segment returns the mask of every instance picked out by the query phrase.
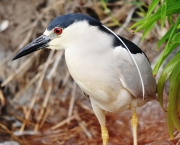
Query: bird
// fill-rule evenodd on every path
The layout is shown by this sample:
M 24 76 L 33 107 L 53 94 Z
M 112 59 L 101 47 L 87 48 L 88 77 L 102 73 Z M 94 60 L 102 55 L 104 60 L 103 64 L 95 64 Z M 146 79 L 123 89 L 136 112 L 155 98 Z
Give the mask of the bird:
M 104 25 L 98 20 L 88 15 L 80 13 L 71 13 L 58 16 L 51 21 L 42 35 L 31 42 L 24 47 L 14 56 L 13 61 L 21 57 L 41 49 L 64 50 L 66 63 L 69 71 L 72 77 L 85 95 L 89 97 L 95 115 L 100 124 L 102 141 L 103 145 L 107 145 L 109 137 L 108 131 L 106 124 L 105 111 L 115 113 L 131 110 L 132 114 L 131 120 L 132 128 L 133 144 L 137 145 L 138 141 L 137 133 L 138 117 L 135 109 L 144 105 L 149 101 L 156 99 L 156 82 L 154 76 L 152 75 L 152 71 L 150 63 L 144 52 L 136 45 L 132 42 L 116 34 L 109 28 Z

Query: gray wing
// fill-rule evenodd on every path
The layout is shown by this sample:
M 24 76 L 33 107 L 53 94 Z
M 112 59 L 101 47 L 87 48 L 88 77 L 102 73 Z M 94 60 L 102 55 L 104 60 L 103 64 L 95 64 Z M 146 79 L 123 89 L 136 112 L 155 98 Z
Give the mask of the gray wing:
M 117 69 L 119 74 L 119 78 L 124 88 L 125 88 L 132 94 L 136 97 L 143 97 L 142 85 L 138 71 L 130 55 L 126 49 L 121 46 L 114 48 L 114 53 L 116 60 L 120 60 L 121 61 L 117 61 Z M 149 62 L 147 58 L 143 52 L 141 53 L 132 53 L 133 56 L 139 68 L 143 80 L 145 91 L 145 97 L 155 97 L 156 95 L 156 83 L 154 78 L 152 74 L 152 70 Z

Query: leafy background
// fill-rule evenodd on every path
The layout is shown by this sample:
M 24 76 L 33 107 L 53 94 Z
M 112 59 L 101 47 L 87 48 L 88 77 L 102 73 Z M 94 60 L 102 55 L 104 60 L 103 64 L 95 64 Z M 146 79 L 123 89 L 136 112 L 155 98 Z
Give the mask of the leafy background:
M 153 73 L 155 75 L 158 73 L 159 69 L 163 63 L 172 52 L 176 49 L 177 49 L 180 43 L 180 35 L 179 31 L 180 27 L 180 1 L 178 0 L 167 0 L 161 1 L 157 0 L 153 0 L 150 5 L 148 9 L 148 11 L 143 19 L 138 22 L 135 23 L 131 28 L 137 27 L 135 31 L 136 32 L 142 30 L 143 30 L 143 34 L 142 39 L 144 39 L 154 26 L 155 25 L 161 25 L 161 30 L 165 26 L 165 22 L 169 23 L 170 27 L 163 37 L 157 42 L 157 51 L 164 42 L 165 44 L 163 51 L 160 56 L 154 68 Z M 168 127 L 170 136 L 172 140 L 174 138 L 173 134 L 176 128 L 179 132 L 180 130 L 179 116 L 180 112 L 180 51 L 177 51 L 175 55 L 173 57 L 166 65 L 161 73 L 160 78 L 159 78 L 157 87 L 158 93 L 158 99 L 162 107 L 164 107 L 163 104 L 163 92 L 166 81 L 169 80 L 170 82 L 169 93 L 167 109 L 165 108 L 163 109 L 167 110 Z

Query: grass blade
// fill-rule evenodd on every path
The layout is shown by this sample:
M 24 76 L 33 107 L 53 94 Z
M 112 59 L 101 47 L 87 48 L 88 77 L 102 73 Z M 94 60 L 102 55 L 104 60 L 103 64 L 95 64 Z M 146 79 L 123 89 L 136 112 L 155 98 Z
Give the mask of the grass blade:
M 180 22 L 180 16 L 178 16 L 178 17 L 175 24 L 174 25 L 169 37 L 169 39 L 166 46 L 164 50 L 166 55 L 167 55 L 171 54 L 168 52 L 170 52 L 169 48 L 170 42 L 171 44 L 172 39 L 177 31 L 177 27 Z
M 143 24 L 145 21 L 145 19 L 142 19 L 140 20 L 131 26 L 129 29 L 131 29 L 138 26 L 139 25 Z
M 144 19 L 140 22 L 135 23 L 134 25 L 129 28 L 133 28 L 139 25 L 139 27 L 134 31 L 136 32 L 146 28 L 147 26 L 155 22 L 161 18 L 161 11 L 162 7 L 160 7 L 158 11 L 154 14 L 150 16 L 146 19 Z M 175 1 L 177 2 L 168 3 L 166 7 L 166 16 L 167 16 L 178 13 L 180 12 L 179 4 L 180 6 L 180 1 Z
M 150 31 L 155 24 L 155 22 L 153 23 L 147 27 L 145 29 L 143 33 L 142 40 L 145 38 L 148 33 L 149 31 L 150 33 Z
M 166 14 L 167 8 L 167 4 L 165 0 L 163 4 L 162 3 L 161 14 L 161 28 L 163 28 L 165 23 Z
M 160 77 L 158 81 L 157 88 L 158 96 L 158 100 L 161 106 L 163 107 L 163 94 L 164 86 L 166 81 L 169 77 L 171 74 L 173 69 L 177 64 L 180 60 L 180 51 L 178 51 L 175 56 L 175 57 L 172 58 L 167 64 L 163 70 L 163 72 L 162 72 Z
M 179 43 L 180 43 L 180 32 L 176 34 L 175 34 L 172 39 L 172 42 Z
M 177 103 L 178 101 L 178 97 L 180 85 L 180 60 L 177 65 L 174 67 L 171 77 L 170 81 L 170 85 L 169 100 L 171 99 L 170 104 L 171 102 L 170 108 L 168 107 L 169 110 L 168 111 L 170 110 L 172 119 L 174 124 L 178 131 L 180 131 L 180 127 L 179 120 L 177 115 L 178 107 Z
M 177 43 L 173 43 L 175 44 L 170 44 L 168 50 L 169 48 L 169 53 L 165 53 L 165 51 L 163 51 L 163 52 L 159 58 L 153 70 L 153 74 L 156 75 L 160 67 L 164 61 L 168 56 L 179 44 Z
M 149 17 L 149 16 L 158 4 L 160 0 L 152 0 L 152 1 L 148 9 L 148 11 L 146 17 L 146 18 Z
M 158 42 L 158 48 L 155 50 L 158 50 L 161 45 L 168 39 L 170 35 L 172 30 L 173 30 L 173 27 L 171 27 L 168 31 Z

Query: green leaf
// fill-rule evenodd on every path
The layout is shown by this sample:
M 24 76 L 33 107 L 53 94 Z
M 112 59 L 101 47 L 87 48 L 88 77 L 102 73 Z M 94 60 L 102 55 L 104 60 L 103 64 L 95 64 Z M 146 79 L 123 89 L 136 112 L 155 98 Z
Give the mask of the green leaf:
M 178 99 L 178 115 L 180 115 L 180 89 L 178 95 L 179 96 Z
M 180 23 L 177 27 L 177 29 L 180 29 Z
M 180 51 L 178 51 L 174 57 L 167 63 L 162 72 L 158 81 L 157 88 L 158 95 L 158 99 L 160 103 L 160 104 L 163 108 L 163 94 L 164 86 L 166 81 L 169 77 L 171 75 L 173 68 L 178 64 L 176 63 L 180 62 Z
M 168 39 L 170 35 L 172 30 L 173 30 L 173 27 L 171 27 L 166 33 L 158 42 L 158 46 L 157 51 L 161 45 Z
M 177 115 L 178 107 L 177 103 L 178 101 L 178 97 L 180 85 L 180 61 L 174 68 L 172 73 L 171 76 L 170 81 L 170 85 L 169 100 L 171 99 L 170 104 L 171 102 L 170 107 L 168 105 L 168 111 L 170 111 L 173 122 L 178 131 L 180 131 L 180 127 L 179 120 Z
M 167 5 L 167 15 L 170 15 L 175 14 L 180 12 L 180 8 L 179 7 L 180 1 L 179 0 L 177 1 L 172 2 Z
M 154 75 L 157 74 L 158 71 L 161 65 L 167 57 L 167 56 L 180 44 L 176 43 L 171 44 L 173 36 L 174 36 L 177 31 L 177 27 L 180 22 L 180 16 L 178 16 L 177 20 L 174 26 L 173 26 L 169 36 L 169 39 L 164 50 L 163 51 L 163 52 L 158 60 L 158 61 L 155 66 L 153 72 Z
M 147 17 L 149 18 L 144 21 L 146 22 L 143 22 L 141 26 L 140 26 L 134 31 L 136 32 L 141 30 L 147 27 L 149 26 L 147 25 L 150 25 L 155 22 L 160 18 L 160 15 L 155 14 L 157 15 L 155 15 L 154 13 L 153 17 L 149 16 L 151 17 Z
M 147 18 L 152 12 L 158 4 L 160 0 L 152 0 L 152 1 L 148 9 L 148 11 L 146 17 Z
M 167 54 L 164 49 L 164 51 L 163 51 L 158 60 L 153 70 L 153 74 L 156 75 L 160 67 L 164 61 L 168 56 L 179 44 L 175 43 L 174 44 L 170 44 L 168 49 L 169 51 Z
M 140 20 L 131 26 L 129 29 L 131 29 L 139 25 L 144 23 L 145 21 L 145 19 L 141 19 L 143 20 Z
M 171 139 L 175 138 L 174 137 L 173 135 L 174 131 L 174 127 L 176 127 L 180 132 L 180 127 L 179 120 L 177 114 L 178 109 L 177 102 L 178 104 L 178 99 L 180 84 L 180 62 L 178 62 L 173 70 L 170 80 L 170 85 L 169 100 L 167 116 L 168 124 L 168 129 L 170 136 Z
M 173 37 L 177 31 L 177 27 L 180 22 L 180 14 L 177 19 L 175 24 L 174 25 L 169 37 L 169 39 L 166 46 L 164 50 L 165 51 L 165 55 L 168 54 L 166 55 L 170 54 L 169 51 L 169 46 L 171 42 Z
M 160 7 L 158 11 L 154 14 L 150 16 L 146 19 L 142 19 L 144 20 L 142 21 L 139 23 L 138 23 L 139 25 L 139 27 L 135 30 L 135 32 L 139 31 L 145 28 L 149 25 L 153 23 L 159 19 L 160 19 L 161 15 L 161 8 L 163 7 Z M 168 3 L 167 8 L 167 10 L 166 15 L 168 16 L 173 14 L 178 13 L 180 12 L 180 6 L 179 8 L 180 2 L 180 1 L 175 1 L 177 2 Z M 138 25 L 136 25 L 136 22 L 133 26 L 138 26 Z M 130 27 L 132 28 L 134 27 Z
M 172 27 L 174 23 L 173 22 L 173 18 L 171 14 L 169 17 L 168 15 L 168 19 L 171 27 Z
M 165 27 L 164 26 L 166 15 L 167 8 L 167 4 L 165 0 L 163 4 L 162 3 L 161 14 L 161 28 Z
M 179 43 L 180 43 L 180 32 L 176 34 L 175 34 L 172 39 L 172 42 Z
M 154 26 L 155 22 L 153 23 L 147 27 L 145 29 L 143 33 L 142 40 L 145 38 L 148 33 L 152 28 Z

